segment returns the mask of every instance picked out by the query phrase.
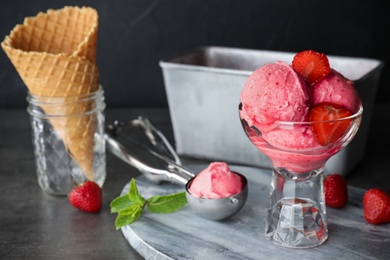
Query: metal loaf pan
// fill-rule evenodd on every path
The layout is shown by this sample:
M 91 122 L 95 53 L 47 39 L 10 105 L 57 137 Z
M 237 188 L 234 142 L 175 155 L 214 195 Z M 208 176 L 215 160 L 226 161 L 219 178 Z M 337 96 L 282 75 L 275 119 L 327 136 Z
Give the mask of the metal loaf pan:
M 160 60 L 159 64 L 163 72 L 163 76 L 174 133 L 176 151 L 180 155 L 215 161 L 225 161 L 229 163 L 271 168 L 270 160 L 256 148 L 247 138 L 241 126 L 238 114 L 239 95 L 249 75 L 256 69 L 266 63 L 281 60 L 291 63 L 295 53 L 245 49 L 214 46 L 204 46 L 177 55 L 171 58 Z M 328 56 L 332 68 L 336 69 L 349 79 L 353 80 L 362 98 L 364 109 L 362 124 L 356 136 L 349 146 L 329 160 L 325 167 L 325 172 L 336 172 L 346 175 L 363 158 L 379 79 L 383 65 L 382 61 L 364 58 L 359 58 L 335 56 Z

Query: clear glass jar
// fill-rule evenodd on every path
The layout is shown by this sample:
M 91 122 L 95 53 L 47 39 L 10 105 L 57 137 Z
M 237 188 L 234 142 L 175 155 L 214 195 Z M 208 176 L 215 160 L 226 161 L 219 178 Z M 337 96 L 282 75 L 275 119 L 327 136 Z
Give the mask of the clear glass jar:
M 104 98 L 104 91 L 100 87 L 97 91 L 87 94 L 77 96 L 63 97 L 56 97 L 38 96 L 28 92 L 27 98 L 28 104 L 27 112 L 29 111 L 32 130 L 32 137 L 36 166 L 36 171 L 40 187 L 47 193 L 58 195 L 65 195 L 69 193 L 72 188 L 86 180 L 94 180 L 98 185 L 102 186 L 106 177 L 106 163 L 104 129 L 104 111 L 105 107 Z

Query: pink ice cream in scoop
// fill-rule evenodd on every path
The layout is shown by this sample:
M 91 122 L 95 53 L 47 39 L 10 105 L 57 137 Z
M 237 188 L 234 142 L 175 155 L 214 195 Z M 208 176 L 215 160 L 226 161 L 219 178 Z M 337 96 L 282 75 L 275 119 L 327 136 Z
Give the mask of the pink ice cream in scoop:
M 212 198 L 216 199 L 221 198 L 225 198 L 233 195 L 239 193 L 242 189 L 243 184 L 240 176 L 231 171 L 227 163 L 223 162 L 212 162 L 209 166 L 198 174 L 193 180 L 189 188 L 189 192 L 195 197 L 206 198 Z
M 278 120 L 285 121 L 303 121 L 307 119 L 309 108 L 309 96 L 307 84 L 297 74 L 287 62 L 277 61 L 278 62 L 266 64 L 253 72 L 247 80 L 241 93 L 240 98 L 242 102 L 241 117 L 251 126 L 255 125 L 261 132 L 267 132 L 269 125 Z
M 346 78 L 341 74 L 335 70 L 331 69 L 329 74 L 321 81 L 316 84 L 312 89 L 312 103 L 316 104 L 324 102 L 328 102 L 338 104 L 343 106 L 349 110 L 352 114 L 356 113 L 359 109 L 361 104 L 361 100 L 359 95 L 352 81 Z

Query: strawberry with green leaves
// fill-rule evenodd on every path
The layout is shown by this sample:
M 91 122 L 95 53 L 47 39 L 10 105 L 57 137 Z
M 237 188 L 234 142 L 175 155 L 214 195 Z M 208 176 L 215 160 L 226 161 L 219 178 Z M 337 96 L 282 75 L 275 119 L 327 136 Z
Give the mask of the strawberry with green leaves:
M 330 66 L 329 61 L 326 55 L 312 50 L 306 50 L 296 54 L 293 59 L 292 64 L 293 69 L 304 78 L 304 79 L 310 86 L 314 86 L 317 82 L 321 81 L 324 77 L 328 75 L 330 71 Z
M 314 122 L 312 126 L 316 140 L 320 145 L 325 146 L 336 143 L 339 139 L 345 135 L 349 129 L 351 125 L 352 121 L 351 119 L 342 119 L 351 116 L 351 112 L 344 107 L 337 104 L 329 103 L 319 103 L 312 108 L 309 116 L 311 122 Z

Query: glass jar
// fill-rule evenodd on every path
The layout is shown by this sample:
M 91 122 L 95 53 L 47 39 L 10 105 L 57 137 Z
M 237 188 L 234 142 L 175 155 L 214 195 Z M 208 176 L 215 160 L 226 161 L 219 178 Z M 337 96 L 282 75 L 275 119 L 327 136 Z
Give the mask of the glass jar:
M 106 177 L 106 163 L 104 129 L 104 111 L 105 107 L 104 98 L 104 91 L 100 87 L 97 91 L 87 94 L 65 97 L 51 97 L 34 95 L 29 91 L 27 95 L 28 106 L 27 111 L 29 111 L 32 130 L 32 142 L 33 142 L 37 176 L 40 187 L 47 193 L 58 195 L 65 195 L 69 193 L 72 188 L 86 180 L 91 180 L 102 186 Z

